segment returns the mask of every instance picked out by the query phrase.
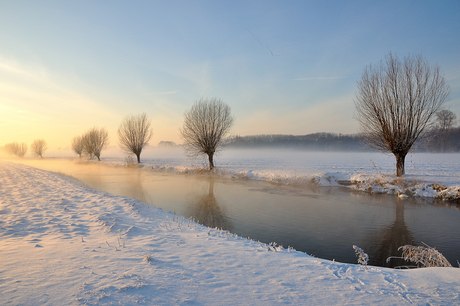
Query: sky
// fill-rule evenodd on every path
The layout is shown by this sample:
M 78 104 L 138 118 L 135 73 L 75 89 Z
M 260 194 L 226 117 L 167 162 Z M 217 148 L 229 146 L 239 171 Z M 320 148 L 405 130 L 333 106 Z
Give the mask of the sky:
M 353 119 L 354 107 L 353 99 L 364 68 L 371 63 L 379 63 L 390 51 L 401 56 L 420 54 L 432 64 L 439 64 L 451 89 L 450 99 L 445 105 L 460 117 L 460 1 L 140 1 L 0 1 L 0 146 L 13 141 L 31 143 L 35 139 L 45 139 L 51 149 L 68 147 L 72 138 L 93 127 L 105 127 L 109 132 L 111 145 L 118 145 L 116 130 L 126 115 L 145 113 L 152 119 L 153 135 L 150 145 L 156 146 L 161 140 L 182 143 L 179 134 L 185 112 L 200 98 L 219 98 L 230 106 L 236 119 L 231 135 L 278 134 L 304 135 L 317 132 L 358 133 L 358 123 Z

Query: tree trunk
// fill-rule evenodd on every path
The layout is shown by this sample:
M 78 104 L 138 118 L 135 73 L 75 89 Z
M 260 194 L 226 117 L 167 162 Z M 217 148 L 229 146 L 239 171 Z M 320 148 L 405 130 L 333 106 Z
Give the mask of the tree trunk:
M 140 162 L 140 153 L 138 154 L 136 154 L 138 165 Z
M 396 160 L 396 176 L 399 177 L 400 177 L 405 174 L 405 160 L 406 154 L 401 154 L 395 154 Z
M 213 153 L 209 153 L 208 156 L 209 161 L 209 165 L 210 171 L 213 170 L 214 166 L 213 157 Z

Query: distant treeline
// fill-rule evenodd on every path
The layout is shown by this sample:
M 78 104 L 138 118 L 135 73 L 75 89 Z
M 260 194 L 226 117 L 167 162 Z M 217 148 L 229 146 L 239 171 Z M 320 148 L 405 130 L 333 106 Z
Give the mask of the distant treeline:
M 293 135 L 264 135 L 242 136 L 237 135 L 230 137 L 225 141 L 224 146 L 231 148 L 286 148 L 305 149 L 321 151 L 359 151 L 370 150 L 362 141 L 361 137 L 357 135 L 349 135 L 330 133 L 314 133 L 316 134 L 301 135 L 297 136 Z
M 232 136 L 226 139 L 224 146 L 228 148 L 281 148 L 304 149 L 318 151 L 373 151 L 364 142 L 362 138 L 357 134 L 316 133 L 305 135 L 281 135 L 277 134 L 273 135 Z M 419 147 L 417 151 L 422 152 L 460 152 L 460 127 L 452 128 L 442 134 L 438 133 L 429 139 L 419 143 Z
M 460 126 L 455 128 L 449 128 L 446 132 L 442 133 L 436 133 L 436 135 L 428 140 L 423 142 L 421 145 L 422 149 L 427 152 L 445 152 L 443 153 L 452 152 L 460 152 Z

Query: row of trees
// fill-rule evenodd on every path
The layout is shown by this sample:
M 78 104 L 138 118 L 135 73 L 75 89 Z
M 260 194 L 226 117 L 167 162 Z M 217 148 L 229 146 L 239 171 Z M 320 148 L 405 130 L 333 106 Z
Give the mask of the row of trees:
M 28 145 L 25 143 L 12 142 L 5 145 L 4 148 L 7 153 L 19 157 L 24 157 L 28 150 Z M 41 158 L 43 157 L 43 153 L 45 152 L 48 147 L 46 141 L 42 139 L 36 139 L 31 145 L 31 149 L 33 154 Z
M 263 135 L 241 136 L 237 135 L 226 138 L 224 142 L 224 147 L 245 148 L 283 148 L 302 149 L 324 151 L 362 151 L 368 149 L 362 142 L 362 138 L 358 135 L 349 135 L 330 133 L 313 133 L 315 134 L 301 135 Z
M 396 176 L 402 176 L 405 172 L 405 157 L 413 147 L 415 143 L 423 139 L 439 137 L 453 126 L 456 118 L 453 113 L 444 109 L 444 105 L 450 94 L 450 90 L 438 65 L 430 66 L 427 60 L 420 55 L 412 56 L 407 56 L 402 60 L 390 52 L 379 65 L 370 65 L 366 67 L 358 84 L 358 92 L 354 100 L 356 109 L 355 117 L 359 123 L 361 132 L 360 136 L 369 147 L 388 153 L 392 153 L 396 159 Z M 210 169 L 214 168 L 213 157 L 215 152 L 221 147 L 223 138 L 227 133 L 233 124 L 234 119 L 230 112 L 230 108 L 220 100 L 214 99 L 209 101 L 201 99 L 184 116 L 184 123 L 181 133 L 186 151 L 190 156 L 208 155 Z M 431 135 L 430 131 L 438 130 L 440 134 Z
M 143 149 L 148 143 L 152 136 L 151 123 L 146 114 L 144 114 L 127 116 L 121 124 L 118 130 L 119 146 L 128 153 L 136 155 L 138 163 L 140 163 L 140 156 Z M 102 150 L 108 147 L 109 143 L 108 131 L 104 128 L 98 128 L 94 127 L 82 135 L 74 137 L 71 142 L 71 148 L 80 158 L 84 155 L 91 159 L 95 157 L 100 161 L 100 158 Z
M 460 127 L 449 129 L 449 130 L 443 134 L 437 137 L 429 139 L 423 144 L 424 148 L 427 152 L 439 153 L 456 152 L 460 152 Z
M 405 172 L 405 158 L 416 143 L 423 139 L 439 137 L 451 127 L 455 121 L 455 115 L 449 111 L 444 109 L 444 105 L 450 94 L 450 90 L 438 65 L 430 66 L 427 60 L 419 55 L 405 57 L 401 60 L 394 54 L 390 52 L 379 65 L 370 65 L 364 69 L 354 101 L 356 109 L 355 116 L 360 126 L 361 136 L 366 144 L 372 148 L 388 153 L 392 153 L 396 159 L 396 176 L 402 176 Z M 207 155 L 210 169 L 214 167 L 213 155 L 221 147 L 223 138 L 229 131 L 235 119 L 231 114 L 229 106 L 217 99 L 206 100 L 200 99 L 184 116 L 184 124 L 180 132 L 187 154 L 193 157 L 201 155 Z M 440 134 L 430 135 L 432 130 L 438 130 Z
M 103 128 L 98 128 L 94 127 L 83 134 L 84 135 L 74 137 L 71 143 L 71 147 L 74 152 L 79 155 L 80 159 L 84 155 L 91 159 L 95 157 L 100 161 L 100 156 L 103 149 L 107 148 L 109 144 L 108 131 Z
M 396 176 L 402 176 L 405 172 L 405 158 L 416 142 L 428 137 L 435 138 L 444 133 L 452 126 L 456 118 L 450 111 L 442 109 L 450 93 L 450 89 L 440 71 L 439 66 L 430 66 L 426 59 L 420 56 L 408 56 L 401 60 L 395 55 L 390 52 L 379 65 L 370 65 L 366 67 L 358 84 L 358 92 L 354 100 L 356 109 L 355 118 L 359 123 L 361 132 L 360 136 L 369 147 L 385 152 L 394 154 L 396 161 Z M 229 106 L 218 99 L 199 99 L 184 115 L 184 122 L 180 134 L 183 140 L 186 153 L 189 157 L 207 156 L 210 170 L 214 169 L 214 154 L 221 148 L 224 137 L 228 133 L 234 122 Z M 127 117 L 118 130 L 119 139 L 121 147 L 137 156 L 139 163 L 141 150 L 147 143 L 151 136 L 150 123 L 144 114 L 137 117 Z M 99 158 L 100 151 L 93 151 L 86 149 L 88 136 L 83 136 L 81 140 L 85 150 Z M 434 134 L 429 131 L 439 131 Z
M 449 129 L 455 121 L 455 115 L 443 108 L 445 101 L 449 98 L 450 90 L 438 66 L 430 66 L 426 59 L 420 56 L 407 56 L 402 60 L 390 52 L 380 64 L 366 67 L 358 84 L 358 91 L 354 100 L 356 109 L 355 116 L 360 126 L 361 136 L 369 147 L 394 155 L 396 159 L 396 176 L 402 176 L 405 172 L 405 158 L 416 142 L 431 136 L 429 130 L 440 132 L 431 134 L 432 139 L 438 137 Z M 214 169 L 214 155 L 222 147 L 223 139 L 228 133 L 234 122 L 230 107 L 219 99 L 213 98 L 208 100 L 202 98 L 193 105 L 191 109 L 184 114 L 184 122 L 180 133 L 186 153 L 189 157 L 207 156 L 210 170 Z M 130 154 L 135 154 L 140 164 L 140 154 L 152 136 L 151 125 L 145 114 L 129 116 L 124 119 L 118 130 L 119 146 Z M 101 151 L 109 145 L 108 132 L 104 129 L 93 128 L 80 136 L 75 137 L 72 141 L 72 148 L 79 156 L 86 155 L 91 158 L 96 157 L 100 160 Z M 24 155 L 26 150 L 22 145 L 11 145 L 11 150 L 19 156 Z M 435 128 L 436 116 L 441 123 Z
M 424 141 L 422 146 L 431 152 L 460 152 L 460 127 L 453 128 L 457 121 L 457 117 L 452 111 L 448 110 L 442 110 L 436 114 L 436 125 L 428 132 L 428 136 Z
M 213 98 L 211 99 L 202 99 L 196 102 L 189 111 L 184 114 L 185 118 L 183 127 L 180 131 L 181 136 L 184 141 L 184 147 L 188 156 L 193 157 L 204 155 L 208 157 L 210 171 L 214 168 L 214 155 L 221 147 L 222 141 L 229 131 L 234 122 L 234 118 L 231 114 L 230 107 L 218 99 Z M 144 148 L 153 135 L 151 127 L 151 122 L 145 113 L 138 115 L 133 115 L 125 117 L 118 129 L 118 135 L 119 145 L 126 153 L 135 155 L 139 164 L 141 162 L 140 156 Z M 103 128 L 92 128 L 81 136 L 77 136 L 72 139 L 71 146 L 72 150 L 81 157 L 84 155 L 90 158 L 96 157 L 100 161 L 101 151 L 109 145 L 108 131 Z
M 222 145 L 226 148 L 281 148 L 302 149 L 322 151 L 367 151 L 372 150 L 365 143 L 360 134 L 352 134 L 348 135 L 344 134 L 328 133 L 321 132 L 304 135 L 292 135 L 278 134 L 256 135 L 243 136 L 237 135 L 227 137 Z M 457 121 L 456 116 L 451 110 L 443 110 L 435 114 L 435 123 L 434 127 L 428 130 L 422 141 L 418 142 L 417 149 L 424 152 L 460 152 L 460 127 L 454 127 Z M 448 123 L 445 119 L 448 118 Z

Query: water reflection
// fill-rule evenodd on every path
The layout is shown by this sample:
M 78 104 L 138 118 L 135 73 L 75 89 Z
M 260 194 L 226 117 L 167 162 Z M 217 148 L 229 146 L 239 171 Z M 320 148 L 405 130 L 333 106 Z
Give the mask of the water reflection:
M 221 228 L 225 230 L 232 231 L 233 227 L 230 220 L 227 216 L 224 206 L 220 206 L 218 202 L 214 193 L 214 179 L 209 177 L 209 181 L 208 190 L 204 194 L 191 196 L 188 200 L 188 206 L 186 210 L 188 216 L 190 216 L 196 220 L 199 220 L 199 224 L 200 223 L 211 228 Z
M 399 247 L 405 245 L 414 245 L 413 235 L 406 224 L 404 218 L 404 211 L 405 205 L 403 200 L 398 199 L 395 205 L 395 221 L 389 226 L 374 232 L 370 238 L 370 243 L 367 251 L 369 255 L 369 264 L 374 265 L 391 267 L 408 265 L 408 263 L 401 259 L 391 259 L 387 264 L 386 259 L 392 256 L 401 256 L 401 252 L 397 252 Z
M 127 181 L 127 185 L 126 187 L 129 192 L 131 192 L 130 197 L 136 198 L 142 202 L 147 203 L 153 203 L 153 198 L 152 193 L 147 193 L 146 190 L 143 185 L 143 179 L 142 172 L 140 171 L 135 171 L 130 177 Z
M 79 179 L 93 188 L 106 191 L 110 193 L 121 194 L 128 197 L 135 198 L 145 203 L 149 203 L 154 204 L 153 199 L 154 191 L 149 188 L 145 188 L 144 183 L 145 181 L 143 172 L 132 169 L 120 168 L 109 172 L 106 170 L 113 170 L 106 167 L 96 167 L 92 166 L 88 172 L 79 174 Z

